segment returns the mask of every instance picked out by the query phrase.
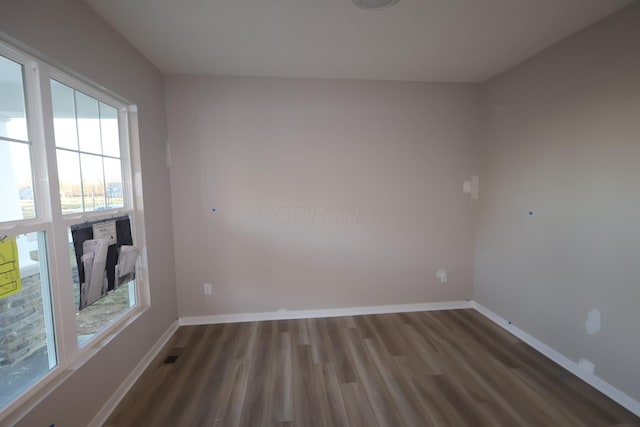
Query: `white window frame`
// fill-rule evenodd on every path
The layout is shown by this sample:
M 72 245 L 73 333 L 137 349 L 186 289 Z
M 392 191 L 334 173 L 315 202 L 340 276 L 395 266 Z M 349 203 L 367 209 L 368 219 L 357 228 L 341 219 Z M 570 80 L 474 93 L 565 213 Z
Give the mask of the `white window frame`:
M 62 382 L 150 307 L 150 295 L 147 274 L 145 229 L 140 170 L 140 162 L 136 106 L 72 73 L 63 71 L 41 60 L 14 47 L 0 39 L 0 54 L 23 65 L 28 133 L 31 146 L 32 182 L 36 212 L 35 218 L 0 223 L 0 236 L 12 237 L 34 232 L 44 232 L 46 236 L 46 245 L 53 324 L 49 323 L 48 327 L 53 328 L 58 364 L 26 391 L 0 409 L 0 424 L 7 421 L 10 425 L 26 414 L 34 405 Z M 114 107 L 118 110 L 118 117 L 120 136 L 120 156 L 123 167 L 123 208 L 80 213 L 62 214 L 60 201 L 50 79 L 58 81 Z M 80 348 L 78 344 L 76 314 L 68 237 L 69 226 L 84 222 L 106 219 L 125 215 L 130 217 L 135 246 L 139 249 L 135 284 L 136 304 L 98 332 Z

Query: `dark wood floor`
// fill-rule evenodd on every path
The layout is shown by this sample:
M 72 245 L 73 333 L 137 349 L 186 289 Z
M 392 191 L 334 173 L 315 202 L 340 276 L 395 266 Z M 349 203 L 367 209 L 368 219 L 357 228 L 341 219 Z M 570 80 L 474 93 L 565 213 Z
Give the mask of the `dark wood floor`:
M 181 327 L 164 350 L 128 394 L 107 422 L 107 426 L 362 426 L 640 426 L 638 418 L 473 310 L 446 311 Z M 167 356 L 177 356 L 174 363 L 165 363 Z

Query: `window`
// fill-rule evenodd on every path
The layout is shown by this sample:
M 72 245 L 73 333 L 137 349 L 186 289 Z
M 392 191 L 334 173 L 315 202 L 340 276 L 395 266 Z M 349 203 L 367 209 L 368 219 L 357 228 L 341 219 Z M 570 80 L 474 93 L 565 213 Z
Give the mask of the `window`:
M 8 292 L 17 290 L 16 284 L 7 289 L 7 280 L 3 281 L 3 289 L 7 295 L 0 300 L 0 389 L 3 393 L 0 397 L 0 405 L 4 406 L 44 376 L 57 365 L 57 359 L 51 313 L 51 302 L 46 251 L 46 235 L 43 231 L 21 235 L 16 238 L 6 237 L 0 245 L 0 258 L 4 258 L 0 266 L 0 271 L 6 273 L 9 269 L 19 265 L 20 292 Z M 6 254 L 16 248 L 18 261 L 9 261 Z
M 50 79 L 52 107 L 61 211 L 63 215 L 79 214 L 125 208 L 125 197 L 123 185 L 123 163 L 121 155 L 120 120 L 117 108 L 111 103 L 104 102 L 73 87 L 73 83 L 65 84 L 55 79 Z M 77 327 L 78 343 L 83 346 L 100 331 L 103 327 L 134 306 L 136 302 L 134 281 L 120 287 L 97 302 L 77 313 Z M 70 249 L 74 296 L 74 304 L 79 305 L 80 297 L 80 284 L 77 264 L 72 235 L 69 228 L 68 239 Z M 86 218 L 88 222 L 95 217 L 86 215 L 74 215 L 72 223 L 82 223 L 77 219 Z
M 116 108 L 55 80 L 51 80 L 52 100 L 57 162 L 62 210 L 63 214 L 85 212 L 124 207 L 123 196 L 122 164 L 120 156 L 120 145 L 118 113 Z
M 0 56 L 0 127 L 0 168 L 2 180 L 0 190 L 0 195 L 3 201 L 3 207 L 0 213 L 0 220 L 5 221 L 18 220 L 35 217 L 35 211 L 33 203 L 31 162 L 30 157 L 31 146 L 27 124 L 26 102 L 23 65 L 3 56 Z
M 89 281 L 84 257 L 79 269 L 78 262 L 83 246 L 74 241 L 74 230 L 94 224 L 127 223 L 129 235 L 127 250 L 143 247 L 144 239 L 142 218 L 135 213 L 140 210 L 141 199 L 134 194 L 129 139 L 130 108 L 126 102 L 91 86 L 11 47 L 0 43 L 0 409 L 0 424 L 6 413 L 5 409 L 37 392 L 63 369 L 76 366 L 92 354 L 86 348 L 102 346 L 100 338 L 115 331 L 148 306 L 147 285 L 135 272 L 109 279 L 107 273 L 97 280 L 104 283 L 100 299 L 85 307 L 80 302 L 82 291 Z M 99 243 L 119 252 L 122 238 L 119 233 L 114 241 L 90 235 L 89 239 L 103 239 Z

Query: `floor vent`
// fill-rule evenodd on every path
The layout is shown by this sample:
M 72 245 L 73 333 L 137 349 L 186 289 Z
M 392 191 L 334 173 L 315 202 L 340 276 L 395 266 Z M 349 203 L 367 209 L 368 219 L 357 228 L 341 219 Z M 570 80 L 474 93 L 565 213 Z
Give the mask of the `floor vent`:
M 176 361 L 178 357 L 177 355 L 170 355 L 164 360 L 164 364 L 174 364 Z

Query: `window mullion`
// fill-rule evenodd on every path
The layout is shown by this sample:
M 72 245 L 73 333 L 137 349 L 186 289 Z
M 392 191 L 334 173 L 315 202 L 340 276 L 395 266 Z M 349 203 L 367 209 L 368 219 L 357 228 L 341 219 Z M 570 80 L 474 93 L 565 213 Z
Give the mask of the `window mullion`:
M 8 137 L 0 136 L 0 141 L 14 142 L 17 143 L 30 144 L 30 141 L 23 140 L 10 138 Z
M 52 284 L 51 288 L 54 305 L 54 314 L 56 338 L 60 365 L 65 368 L 74 358 L 78 350 L 75 332 L 75 310 L 72 285 L 73 281 L 70 268 L 70 256 L 67 230 L 62 219 L 61 209 L 60 190 L 56 157 L 55 136 L 53 118 L 53 110 L 50 83 L 50 69 L 46 64 L 42 64 L 39 76 L 39 93 L 42 115 L 40 119 L 41 135 L 39 146 L 43 159 L 48 167 L 48 174 L 46 178 L 47 189 L 47 203 L 50 208 L 48 213 L 52 226 L 51 233 L 48 237 L 49 245 L 50 274 Z
M 50 203 L 51 195 L 48 183 L 50 181 L 48 163 L 44 146 L 45 133 L 44 126 L 44 118 L 42 109 L 42 105 L 40 73 L 40 65 L 34 62 L 30 66 L 28 72 L 25 73 L 26 87 L 28 123 L 31 142 L 31 154 L 36 206 L 36 217 L 41 221 L 49 222 L 52 220 Z
M 80 174 L 80 180 L 82 212 L 86 212 L 85 199 L 84 181 L 83 176 L 82 159 L 82 155 L 80 152 L 80 133 L 78 115 L 78 110 L 76 90 L 74 87 L 73 92 L 73 100 L 75 120 L 76 132 L 77 138 L 78 158 L 78 162 Z
M 48 185 L 50 181 L 48 163 L 44 141 L 46 132 L 43 106 L 41 72 L 41 66 L 39 62 L 34 61 L 25 66 L 25 82 L 27 121 L 31 143 L 31 154 L 35 208 L 37 221 L 42 225 L 45 241 L 41 240 L 39 247 L 46 247 L 47 258 L 51 260 L 53 243 L 51 207 L 51 190 Z M 51 264 L 45 261 L 48 265 L 44 272 L 41 267 L 40 275 L 43 303 L 46 342 L 49 366 L 50 369 L 60 364 L 60 346 L 57 340 L 58 332 L 56 328 L 57 322 L 55 310 L 56 304 L 51 305 L 52 296 L 55 291 L 51 285 L 53 278 Z M 43 235 L 39 235 L 38 239 L 43 239 Z

